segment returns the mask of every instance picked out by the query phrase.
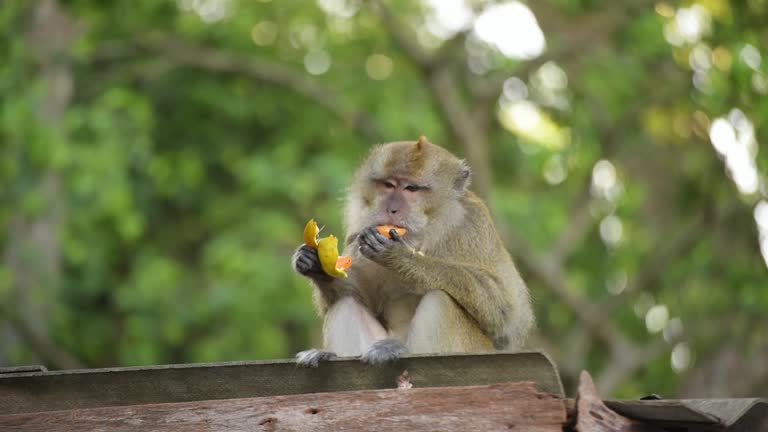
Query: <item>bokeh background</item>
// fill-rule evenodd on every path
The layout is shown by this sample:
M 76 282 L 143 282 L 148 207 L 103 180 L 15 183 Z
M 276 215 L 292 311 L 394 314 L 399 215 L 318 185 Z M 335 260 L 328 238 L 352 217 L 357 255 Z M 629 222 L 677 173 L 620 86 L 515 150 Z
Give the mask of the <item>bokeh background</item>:
M 319 343 L 319 326 L 307 283 L 290 271 L 289 258 L 300 241 L 304 223 L 313 216 L 332 233 L 341 233 L 341 201 L 352 171 L 373 143 L 426 136 L 468 160 L 474 170 L 473 189 L 489 201 L 502 234 L 533 294 L 539 327 L 530 347 L 546 349 L 555 359 L 569 389 L 581 368 L 591 371 L 603 396 L 635 398 L 653 392 L 669 397 L 768 396 L 768 158 L 758 149 L 768 141 L 768 0 L 538 0 L 529 2 L 480 0 L 4 0 L 0 6 L 0 365 L 44 364 L 51 369 L 282 358 Z

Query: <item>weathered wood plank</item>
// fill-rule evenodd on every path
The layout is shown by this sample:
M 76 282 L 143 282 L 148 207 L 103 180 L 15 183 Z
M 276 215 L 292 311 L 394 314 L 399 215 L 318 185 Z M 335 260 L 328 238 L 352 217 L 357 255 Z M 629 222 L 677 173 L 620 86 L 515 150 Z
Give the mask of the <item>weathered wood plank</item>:
M 689 405 L 688 401 L 684 400 L 642 400 L 614 401 L 608 400 L 604 402 L 607 407 L 616 412 L 626 417 L 642 420 L 652 420 L 656 422 L 710 425 L 717 425 L 721 424 L 717 417 L 702 410 L 697 409 Z
M 317 369 L 297 368 L 291 360 L 237 362 L 43 372 L 16 374 L 6 377 L 0 376 L 0 414 L 131 405 L 342 391 L 353 390 L 395 388 L 395 378 L 407 369 L 414 387 L 435 387 L 491 384 L 500 382 L 535 381 L 542 391 L 562 395 L 562 387 L 554 365 L 544 354 L 536 352 L 461 355 L 417 356 L 406 357 L 395 363 L 379 367 L 368 366 L 355 359 L 340 359 L 323 364 Z
M 0 375 L 9 376 L 12 374 L 21 374 L 35 372 L 44 372 L 48 370 L 42 365 L 24 365 L 26 366 L 6 367 L 0 367 Z
M 556 396 L 538 391 L 532 381 L 482 386 L 427 388 L 414 388 L 406 390 L 371 390 L 299 395 L 100 408 L 18 414 L 0 416 L 0 430 L 30 432 L 99 430 L 104 432 L 149 430 L 161 432 L 194 431 L 328 431 L 351 430 L 464 431 L 470 430 L 497 431 L 519 430 L 537 432 L 561 432 L 566 416 L 564 401 Z
M 677 428 L 681 430 L 685 428 L 702 432 L 726 430 L 730 432 L 768 432 L 768 400 L 753 398 L 737 399 L 697 399 L 675 400 L 633 401 L 605 401 L 606 405 L 614 411 L 627 417 L 648 422 L 669 429 Z
M 577 393 L 576 406 L 577 410 L 576 415 L 576 425 L 575 430 L 579 432 L 663 432 L 663 429 L 638 421 L 622 416 L 608 408 L 602 401 L 597 394 L 594 384 L 590 376 L 586 371 L 582 371 Z

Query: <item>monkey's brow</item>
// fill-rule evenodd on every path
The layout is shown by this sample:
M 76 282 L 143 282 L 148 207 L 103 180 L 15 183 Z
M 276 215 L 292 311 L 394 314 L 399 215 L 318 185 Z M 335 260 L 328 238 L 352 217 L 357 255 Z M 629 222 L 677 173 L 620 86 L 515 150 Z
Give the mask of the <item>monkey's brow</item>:
M 392 181 L 409 185 L 414 185 L 420 188 L 428 189 L 432 187 L 428 182 L 422 181 L 419 179 L 413 179 L 394 177 L 388 177 L 372 176 L 368 179 L 374 183 L 382 183 Z

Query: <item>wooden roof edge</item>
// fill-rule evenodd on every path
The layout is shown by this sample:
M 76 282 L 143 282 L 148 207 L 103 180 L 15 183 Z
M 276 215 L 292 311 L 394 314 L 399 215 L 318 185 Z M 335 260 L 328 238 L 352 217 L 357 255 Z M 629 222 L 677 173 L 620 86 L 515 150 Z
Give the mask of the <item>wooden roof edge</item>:
M 493 384 L 505 382 L 534 381 L 541 391 L 564 397 L 563 388 L 555 365 L 545 353 L 534 351 L 510 353 L 427 355 L 408 355 L 396 362 L 377 367 L 362 363 L 356 358 L 341 358 L 324 363 L 317 369 L 298 368 L 292 360 L 266 360 L 74 370 L 20 372 L 0 375 L 0 415 L 8 414 L 84 408 L 270 396 L 355 390 L 396 388 L 396 378 L 404 371 L 408 371 L 415 387 L 437 387 Z

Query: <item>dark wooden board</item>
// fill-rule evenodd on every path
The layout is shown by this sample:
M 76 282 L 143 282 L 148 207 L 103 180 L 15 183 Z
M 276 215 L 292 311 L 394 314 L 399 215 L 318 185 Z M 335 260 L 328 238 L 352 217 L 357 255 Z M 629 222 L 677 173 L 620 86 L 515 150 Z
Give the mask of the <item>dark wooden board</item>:
M 619 414 L 607 407 L 598 395 L 592 378 L 586 371 L 582 371 L 577 392 L 576 405 L 576 423 L 574 428 L 576 432 L 665 432 L 661 428 L 648 423 L 626 417 Z
M 282 396 L 86 409 L 18 414 L 0 416 L 0 431 L 41 432 L 55 430 L 61 432 L 95 430 L 106 432 L 151 430 L 160 432 L 195 431 L 337 431 L 341 430 L 368 431 L 372 430 L 437 431 L 502 431 L 517 430 L 533 432 L 561 432 L 566 416 L 564 401 L 553 395 L 539 392 L 533 382 L 519 382 L 482 386 L 351 391 L 331 393 Z
M 33 372 L 44 372 L 48 370 L 42 365 L 24 365 L 26 366 L 6 367 L 0 367 L 0 375 L 4 375 L 7 376 L 11 374 L 21 374 Z
M 765 399 L 747 398 L 733 398 L 731 399 L 695 399 L 673 400 L 643 401 L 605 401 L 606 405 L 613 410 L 627 417 L 642 420 L 668 428 L 687 428 L 698 431 L 761 432 L 768 432 L 768 403 Z
M 604 403 L 611 409 L 624 416 L 631 418 L 645 420 L 652 419 L 655 423 L 676 424 L 674 423 L 687 424 L 716 425 L 721 424 L 720 419 L 704 410 L 698 409 L 689 405 L 686 400 L 639 400 L 613 401 L 609 400 Z
M 501 382 L 534 381 L 542 391 L 563 396 L 562 387 L 554 365 L 543 353 L 535 352 L 461 355 L 409 356 L 395 363 L 379 367 L 368 366 L 355 359 L 341 359 L 322 364 L 318 369 L 297 368 L 291 360 L 237 362 L 41 372 L 23 373 L 5 377 L 0 374 L 0 414 L 130 405 L 329 392 L 354 390 L 395 388 L 395 378 L 406 369 L 415 387 L 437 387 L 492 384 Z

